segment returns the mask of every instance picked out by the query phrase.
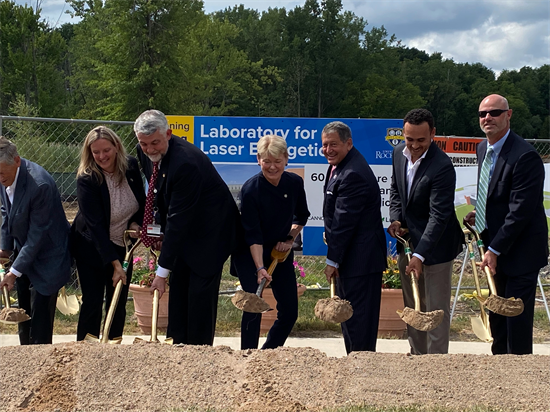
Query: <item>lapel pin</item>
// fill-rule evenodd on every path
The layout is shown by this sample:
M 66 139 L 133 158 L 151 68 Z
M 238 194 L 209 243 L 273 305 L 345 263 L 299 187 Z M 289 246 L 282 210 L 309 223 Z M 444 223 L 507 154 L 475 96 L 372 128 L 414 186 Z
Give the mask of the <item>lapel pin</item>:
M 284 194 L 284 198 L 287 198 L 287 194 Z

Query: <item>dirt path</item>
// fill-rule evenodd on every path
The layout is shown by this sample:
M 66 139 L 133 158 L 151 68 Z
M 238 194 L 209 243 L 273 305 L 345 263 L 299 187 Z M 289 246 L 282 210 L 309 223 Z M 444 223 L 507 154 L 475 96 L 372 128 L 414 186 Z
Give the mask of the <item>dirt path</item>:
M 262 351 L 234 351 L 227 347 L 173 346 L 158 344 L 123 345 L 119 346 L 84 343 L 57 344 L 59 345 L 0 347 L 0 374 L 5 384 L 0 392 L 0 411 L 163 411 L 188 408 L 246 412 L 318 411 L 322 409 L 355 405 L 390 406 L 415 405 L 425 410 L 443 407 L 454 412 L 478 405 L 505 411 L 550 411 L 550 356 L 433 355 L 414 357 L 401 354 L 357 353 L 345 358 L 329 358 L 319 350 L 290 348 Z

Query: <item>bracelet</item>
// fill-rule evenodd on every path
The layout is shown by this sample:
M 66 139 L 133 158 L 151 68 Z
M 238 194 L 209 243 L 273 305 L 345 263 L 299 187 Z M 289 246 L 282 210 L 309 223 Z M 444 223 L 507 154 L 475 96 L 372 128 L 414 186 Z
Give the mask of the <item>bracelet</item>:
M 263 269 L 267 269 L 265 268 L 267 267 L 263 266 L 261 267 L 256 270 L 256 274 Z

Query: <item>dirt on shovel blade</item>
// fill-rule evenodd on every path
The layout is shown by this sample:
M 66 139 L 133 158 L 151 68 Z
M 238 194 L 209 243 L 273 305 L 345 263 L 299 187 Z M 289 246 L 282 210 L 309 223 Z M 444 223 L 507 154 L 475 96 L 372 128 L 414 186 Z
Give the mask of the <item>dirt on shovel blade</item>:
M 5 308 L 0 311 L 0 321 L 13 322 L 20 323 L 28 320 L 31 318 L 27 314 L 24 309 L 14 308 Z
M 441 324 L 444 315 L 443 310 L 439 310 L 428 312 L 419 312 L 409 307 L 405 307 L 403 311 L 398 313 L 403 321 L 414 328 L 421 331 L 430 331 L 434 329 Z
M 235 307 L 243 311 L 253 313 L 262 313 L 272 308 L 262 299 L 255 294 L 247 292 L 240 290 L 235 293 L 231 300 Z
M 335 323 L 341 323 L 347 321 L 353 314 L 353 310 L 349 301 L 336 297 L 333 298 L 327 298 L 319 300 L 316 305 L 314 311 L 316 316 L 323 321 Z
M 507 299 L 499 296 L 494 295 L 490 295 L 485 301 L 485 306 L 493 312 L 501 315 L 510 317 L 517 316 L 522 313 L 524 309 L 524 305 L 522 299 L 517 299 L 511 298 Z

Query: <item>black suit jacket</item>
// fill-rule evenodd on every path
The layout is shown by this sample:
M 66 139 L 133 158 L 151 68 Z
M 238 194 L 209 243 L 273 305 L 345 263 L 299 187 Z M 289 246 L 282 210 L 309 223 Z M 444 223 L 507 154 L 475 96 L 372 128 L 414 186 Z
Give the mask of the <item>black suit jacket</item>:
M 436 143 L 432 142 L 414 177 L 409 196 L 407 196 L 407 159 L 403 154 L 406 144 L 398 145 L 394 150 L 392 160 L 392 174 L 390 212 L 390 221 L 400 221 L 403 228 L 408 228 L 414 251 L 425 258 L 424 264 L 431 265 L 450 261 L 456 257 L 461 250 L 464 242 L 464 235 L 455 213 L 454 203 L 456 179 L 456 174 L 450 158 L 440 150 Z M 402 245 L 397 243 L 398 251 L 402 251 Z
M 107 184 L 105 180 L 101 183 L 92 175 L 84 175 L 77 178 L 77 193 L 79 209 L 71 228 L 72 236 L 72 247 L 88 247 L 88 245 L 79 245 L 74 234 L 78 233 L 95 247 L 104 265 L 120 258 L 110 239 L 110 232 L 109 234 L 111 211 L 110 196 Z M 139 210 L 130 218 L 129 223 L 134 222 L 142 224 L 145 202 L 145 194 L 142 179 L 137 160 L 133 157 L 128 156 L 128 168 L 126 174 L 127 181 L 139 205 Z
M 337 165 L 332 178 L 325 183 L 323 212 L 326 238 L 328 247 L 327 258 L 339 264 L 339 272 L 341 277 L 352 277 L 381 273 L 386 267 L 386 244 L 380 209 L 381 201 L 379 186 L 372 170 L 357 148 L 353 147 L 346 157 Z M 331 167 L 330 165 L 326 176 L 330 176 Z
M 540 156 L 533 147 L 511 130 L 496 162 L 488 190 L 486 211 L 487 230 L 482 233 L 484 243 L 502 254 L 497 258 L 497 271 L 510 276 L 515 276 L 538 270 L 547 264 L 548 252 L 548 236 L 547 221 L 543 204 L 543 192 L 545 172 Z M 487 141 L 478 144 L 477 154 L 480 173 L 487 146 Z
M 172 270 L 181 262 L 189 267 L 195 273 L 202 277 L 211 277 L 219 275 L 225 262 L 237 244 L 237 226 L 240 221 L 240 216 L 235 202 L 227 186 L 218 173 L 209 158 L 196 146 L 176 136 L 171 137 L 167 153 L 161 162 L 156 184 L 158 192 L 157 203 L 160 214 L 160 222 L 164 236 L 159 262 L 160 266 Z M 137 153 L 145 175 L 148 181 L 152 173 L 152 163 L 138 145 Z
M 71 271 L 71 259 L 68 246 L 69 234 L 69 226 L 62 205 L 59 192 L 53 179 L 47 171 L 37 164 L 22 158 L 14 195 L 13 204 L 8 208 L 8 198 L 5 187 L 0 185 L 0 197 L 2 204 L 2 224 L 0 249 L 15 251 L 16 256 L 13 267 L 28 277 L 36 290 L 41 294 L 47 296 L 57 294 L 58 290 L 69 280 Z

